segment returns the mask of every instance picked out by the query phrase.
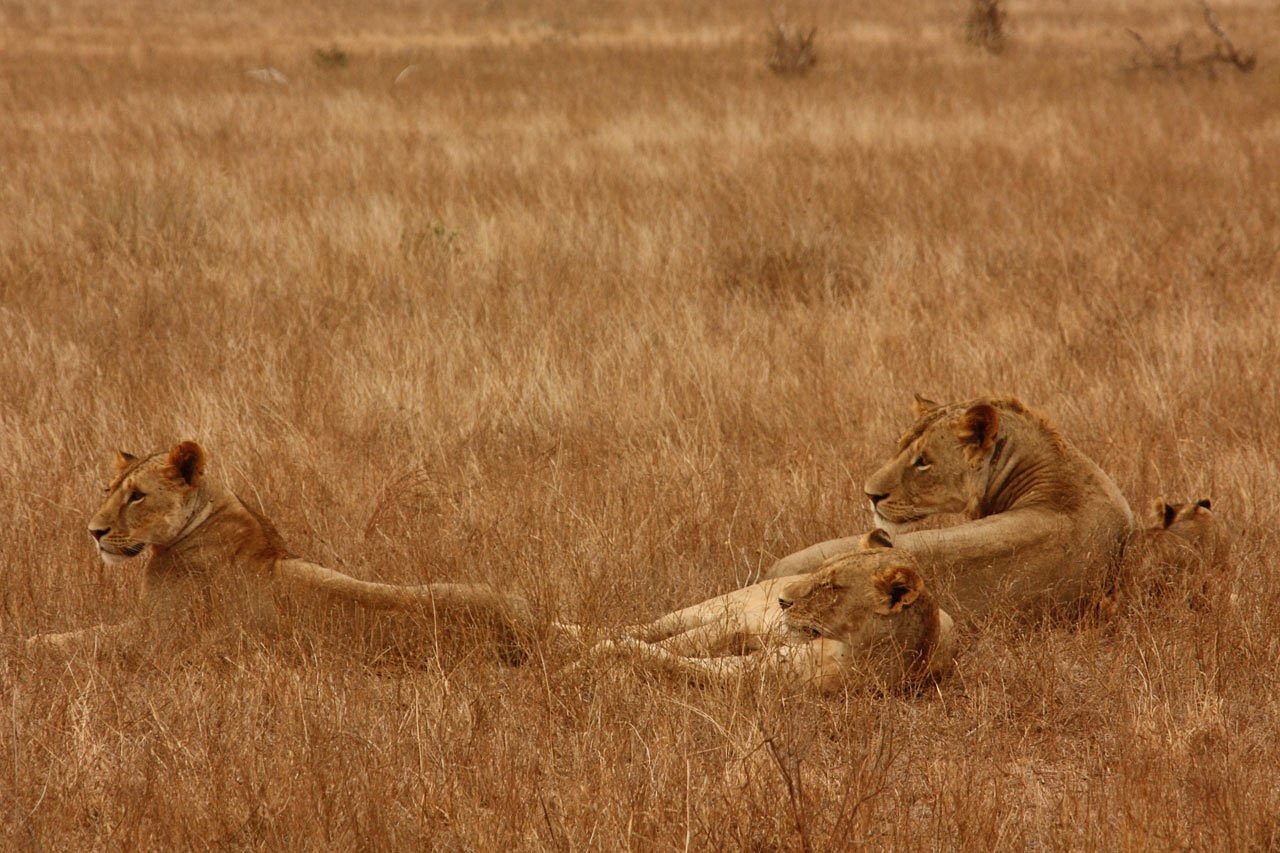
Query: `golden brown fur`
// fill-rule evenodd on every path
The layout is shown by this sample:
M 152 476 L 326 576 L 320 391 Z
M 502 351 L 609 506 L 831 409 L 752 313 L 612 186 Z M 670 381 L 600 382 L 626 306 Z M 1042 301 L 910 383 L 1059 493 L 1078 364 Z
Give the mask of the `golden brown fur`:
M 943 604 L 961 619 L 977 618 L 1008 608 L 1025 613 L 1079 610 L 1099 593 L 1120 556 L 1133 525 L 1132 513 L 1114 483 L 1098 466 L 1078 451 L 1044 418 L 1013 398 L 983 398 L 943 406 L 917 397 L 914 409 L 917 420 L 899 441 L 897 453 L 865 482 L 877 525 L 889 531 L 894 548 L 916 556 Z M 857 537 L 823 542 L 780 560 L 767 572 L 770 577 L 809 572 L 829 556 L 857 547 Z M 912 525 L 934 514 L 963 513 L 969 520 L 940 530 L 912 530 Z
M 1228 577 L 1230 542 L 1207 498 L 1182 503 L 1174 503 L 1159 499 L 1154 501 L 1149 525 L 1136 532 L 1121 564 L 1110 585 L 1107 598 L 1099 609 L 1105 614 L 1114 612 L 1117 608 L 1143 601 L 1178 595 L 1193 605 L 1204 605 L 1225 588 Z
M 766 580 L 667 615 L 650 624 L 627 629 L 625 638 L 598 643 L 588 655 L 593 659 L 623 657 L 650 671 L 704 684 L 730 684 L 755 671 L 796 687 L 808 685 L 828 693 L 849 685 L 890 689 L 944 674 L 950 667 L 954 656 L 950 617 L 939 609 L 908 555 L 878 548 L 865 554 L 838 556 L 808 575 Z
M 523 599 L 481 585 L 438 583 L 416 586 L 401 586 L 364 581 L 294 557 L 269 521 L 204 474 L 205 454 L 197 443 L 185 440 L 167 452 L 140 458 L 121 452 L 104 502 L 89 524 L 103 562 L 111 566 L 147 552 L 138 616 L 123 623 L 34 637 L 28 645 L 71 652 L 82 649 L 122 651 L 139 646 L 175 641 L 190 632 L 245 627 L 274 633 L 279 624 L 278 600 L 309 592 L 374 610 L 410 611 L 444 623 L 470 626 L 497 639 L 505 655 L 516 654 L 535 628 L 533 613 Z

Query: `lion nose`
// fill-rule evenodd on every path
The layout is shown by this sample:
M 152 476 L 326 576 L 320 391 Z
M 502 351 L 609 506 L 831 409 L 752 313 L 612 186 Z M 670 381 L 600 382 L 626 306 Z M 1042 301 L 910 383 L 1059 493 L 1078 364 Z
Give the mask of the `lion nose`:
M 873 507 L 888 496 L 888 494 L 878 494 L 870 492 L 866 492 L 867 496 L 872 503 Z
M 99 541 L 110 531 L 110 527 L 104 528 L 94 527 L 90 527 L 89 531 L 95 540 Z
M 784 597 L 780 597 L 778 600 L 780 608 L 784 610 L 788 609 L 793 603 L 793 601 Z

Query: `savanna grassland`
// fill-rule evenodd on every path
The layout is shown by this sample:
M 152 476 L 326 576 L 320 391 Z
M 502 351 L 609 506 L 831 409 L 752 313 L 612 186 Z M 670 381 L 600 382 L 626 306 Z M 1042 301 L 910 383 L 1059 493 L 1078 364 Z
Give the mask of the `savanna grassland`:
M 1275 848 L 1280 846 L 1280 593 L 1275 582 L 1280 494 L 1280 20 L 1269 0 L 1217 4 L 1224 25 L 1260 55 L 1254 71 L 1134 71 L 1130 26 L 1161 46 L 1204 30 L 1196 5 L 1174 1 L 1009 3 L 1009 49 L 994 57 L 963 42 L 964 3 L 880 2 L 792 7 L 793 20 L 818 24 L 816 69 L 790 80 L 765 69 L 767 9 L 758 4 L 499 2 L 486 4 L 32 3 L 0 3 L 0 698 L 0 836 L 6 849 L 221 847 L 380 848 Z M 368 579 L 491 581 L 581 623 L 611 625 L 652 616 L 745 583 L 781 554 L 868 526 L 861 483 L 909 423 L 913 391 L 944 400 L 1009 392 L 1044 410 L 1113 477 L 1140 513 L 1153 497 L 1209 496 L 1235 533 L 1233 606 L 1151 602 L 1103 625 L 1027 625 L 1000 619 L 968 631 L 955 676 L 926 696 L 787 697 L 767 686 L 710 692 L 608 672 L 566 679 L 554 648 L 515 669 L 423 639 L 415 654 L 263 639 L 134 661 L 30 658 L 22 638 L 125 617 L 135 599 L 140 566 L 101 567 L 85 530 L 118 447 L 149 452 L 195 437 L 210 451 L 210 473 L 263 507 L 298 553 Z M 286 75 L 283 86 L 244 76 L 266 66 Z

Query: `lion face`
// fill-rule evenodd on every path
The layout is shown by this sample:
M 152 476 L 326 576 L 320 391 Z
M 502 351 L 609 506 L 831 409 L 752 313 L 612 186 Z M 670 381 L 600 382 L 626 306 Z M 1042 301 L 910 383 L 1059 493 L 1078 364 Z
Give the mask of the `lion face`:
M 995 408 L 985 403 L 968 406 L 939 406 L 917 397 L 915 410 L 917 421 L 899 442 L 898 452 L 866 481 L 864 489 L 871 503 L 876 523 L 892 534 L 906 525 L 934 514 L 967 511 L 980 498 L 976 478 L 981 463 L 995 444 L 1000 416 Z
M 89 532 L 95 538 L 101 559 L 110 566 L 138 555 L 149 545 L 165 546 L 177 539 L 195 516 L 195 495 L 204 464 L 204 451 L 194 442 L 184 440 L 166 453 L 141 458 L 120 451 L 115 461 L 116 474 L 107 489 L 107 497 L 88 525 Z
M 806 639 L 827 638 L 843 642 L 857 650 L 869 649 L 889 643 L 897 650 L 903 652 L 925 652 L 921 645 L 929 641 L 930 629 L 935 636 L 939 612 L 933 598 L 926 594 L 924 582 L 916 571 L 907 565 L 868 566 L 855 555 L 835 557 L 825 566 L 788 584 L 781 592 L 779 600 L 786 628 Z

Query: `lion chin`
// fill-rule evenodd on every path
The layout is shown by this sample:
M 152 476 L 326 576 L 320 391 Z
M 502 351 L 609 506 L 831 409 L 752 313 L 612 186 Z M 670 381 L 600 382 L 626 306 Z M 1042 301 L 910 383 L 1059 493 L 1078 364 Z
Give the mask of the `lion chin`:
M 879 528 L 885 531 L 891 538 L 900 534 L 910 532 L 912 528 L 913 522 L 895 522 L 886 518 L 873 509 L 873 528 Z
M 98 557 L 105 566 L 113 567 L 127 562 L 142 552 L 146 546 L 143 545 L 131 546 L 125 549 L 120 553 L 109 551 L 99 545 L 98 550 Z

